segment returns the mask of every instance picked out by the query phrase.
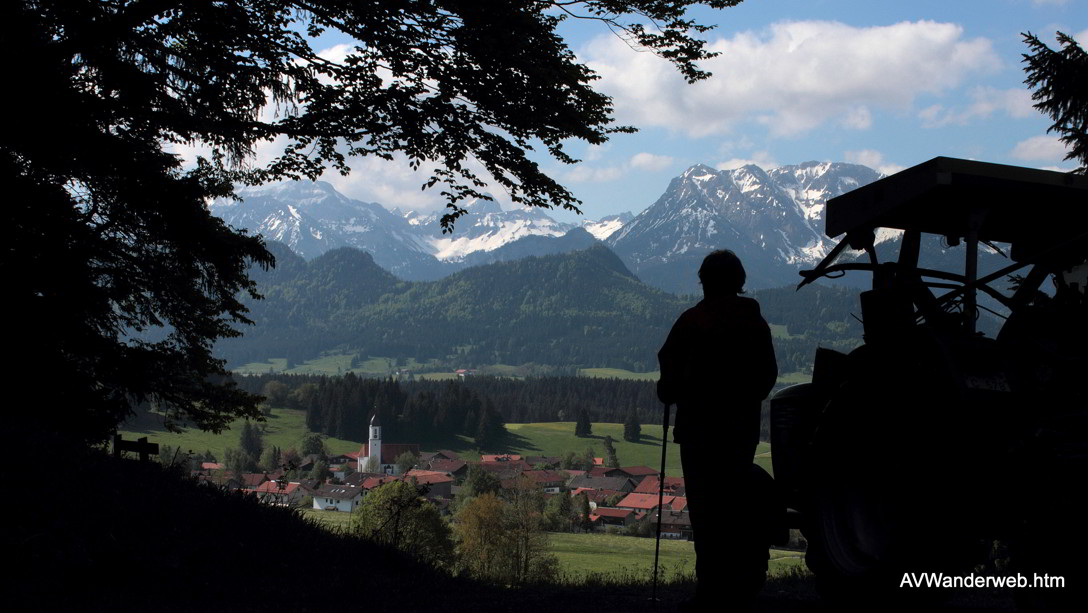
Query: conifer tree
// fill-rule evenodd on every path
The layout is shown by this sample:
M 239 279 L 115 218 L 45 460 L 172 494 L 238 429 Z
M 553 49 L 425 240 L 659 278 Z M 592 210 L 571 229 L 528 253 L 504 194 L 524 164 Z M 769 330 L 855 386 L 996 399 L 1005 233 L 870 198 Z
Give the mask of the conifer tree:
M 583 407 L 578 410 L 578 415 L 575 427 L 575 435 L 578 437 L 590 437 L 592 434 L 592 426 L 588 410 Z
M 639 442 L 641 437 L 641 426 L 638 417 L 638 410 L 633 404 L 628 411 L 624 423 L 624 433 L 623 437 L 625 441 L 632 442 Z

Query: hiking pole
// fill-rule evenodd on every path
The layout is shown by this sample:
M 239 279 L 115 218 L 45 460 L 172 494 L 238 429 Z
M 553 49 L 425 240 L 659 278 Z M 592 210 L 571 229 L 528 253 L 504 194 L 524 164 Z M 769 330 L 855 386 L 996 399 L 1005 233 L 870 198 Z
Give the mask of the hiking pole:
M 668 433 L 670 417 L 670 404 L 664 403 L 664 409 L 661 464 L 659 479 L 658 517 L 656 529 L 655 552 L 653 572 L 653 578 L 652 599 L 656 608 L 657 598 L 657 582 L 662 520 L 663 500 L 665 481 L 666 455 Z

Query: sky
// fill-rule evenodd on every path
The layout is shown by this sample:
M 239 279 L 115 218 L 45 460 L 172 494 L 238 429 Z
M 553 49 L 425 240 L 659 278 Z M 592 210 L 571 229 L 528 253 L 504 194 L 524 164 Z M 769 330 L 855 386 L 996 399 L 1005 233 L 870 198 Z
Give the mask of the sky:
M 1056 135 L 1045 132 L 1052 121 L 1032 107 L 1031 92 L 1025 87 L 1021 54 L 1027 51 L 1020 32 L 1031 31 L 1055 49 L 1055 31 L 1071 34 L 1084 46 L 1088 41 L 1088 0 L 748 0 L 722 11 L 699 9 L 693 16 L 717 27 L 706 35 L 710 49 L 721 55 L 700 65 L 714 76 L 694 85 L 686 85 L 672 65 L 650 53 L 635 51 L 605 28 L 586 23 L 567 24 L 561 32 L 580 59 L 602 76 L 595 87 L 613 98 L 617 123 L 638 127 L 637 134 L 617 134 L 601 147 L 572 141 L 567 147 L 582 162 L 568 166 L 541 154 L 533 158 L 582 201 L 583 218 L 596 219 L 626 211 L 637 214 L 663 194 L 671 179 L 696 163 L 722 169 L 753 163 L 765 169 L 813 160 L 860 163 L 889 174 L 940 155 L 1055 170 L 1074 169 Z M 350 197 L 404 210 L 437 211 L 445 205 L 437 190 L 420 191 L 426 175 L 410 170 L 405 160 L 356 159 L 349 177 L 327 172 L 325 178 Z M 514 208 L 500 188 L 491 192 L 504 208 Z M 317 44 L 330 50 L 345 41 L 322 39 Z M 561 221 L 577 221 L 572 213 L 548 212 Z

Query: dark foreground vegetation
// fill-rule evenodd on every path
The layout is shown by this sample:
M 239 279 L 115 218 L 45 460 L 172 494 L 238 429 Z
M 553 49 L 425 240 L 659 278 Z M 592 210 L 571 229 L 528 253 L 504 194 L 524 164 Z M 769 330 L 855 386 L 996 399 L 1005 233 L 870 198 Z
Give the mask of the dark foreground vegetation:
M 689 583 L 672 581 L 659 586 L 660 603 L 654 606 L 648 577 L 603 577 L 576 585 L 549 584 L 504 588 L 449 575 L 397 553 L 353 536 L 332 533 L 302 519 L 293 511 L 261 505 L 245 498 L 194 483 L 153 463 L 113 458 L 100 451 L 68 447 L 60 440 L 35 433 L 36 447 L 66 448 L 62 481 L 37 480 L 24 500 L 25 506 L 2 540 L 7 559 L 15 562 L 6 575 L 11 584 L 4 597 L 9 610 L 132 611 L 216 611 L 441 610 L 448 613 L 489 611 L 548 612 L 674 611 L 691 592 Z M 759 611 L 831 611 L 816 598 L 814 586 L 806 575 L 770 579 L 756 605 Z M 972 593 L 942 607 L 926 606 L 916 610 L 977 611 L 1011 610 L 1011 602 L 1004 594 Z

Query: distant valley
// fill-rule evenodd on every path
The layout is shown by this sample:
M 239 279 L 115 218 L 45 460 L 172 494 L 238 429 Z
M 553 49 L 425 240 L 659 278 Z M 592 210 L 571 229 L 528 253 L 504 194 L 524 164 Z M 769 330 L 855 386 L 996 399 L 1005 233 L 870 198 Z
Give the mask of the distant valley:
M 255 326 L 246 328 L 243 337 L 220 342 L 216 351 L 233 366 L 279 358 L 295 364 L 327 354 L 349 355 L 355 362 L 377 355 L 405 363 L 464 368 L 493 364 L 539 364 L 568 373 L 579 368 L 619 368 L 639 372 L 656 370 L 656 352 L 674 320 L 700 293 L 695 273 L 703 256 L 714 248 L 731 247 L 743 258 L 749 275 L 748 286 L 776 331 L 776 347 L 782 373 L 807 370 L 816 345 L 850 349 L 860 338 L 856 292 L 869 281 L 864 273 L 846 278 L 853 286 L 815 285 L 794 293 L 800 269 L 813 267 L 835 243 L 821 233 L 825 200 L 880 178 L 874 170 L 853 164 L 812 162 L 765 171 L 755 166 L 719 171 L 698 164 L 674 179 L 655 203 L 636 216 L 621 216 L 575 226 L 556 222 L 541 211 L 504 211 L 491 202 L 474 202 L 452 235 L 440 233 L 436 216 L 420 216 L 346 198 L 326 183 L 296 182 L 242 190 L 243 202 L 216 201 L 210 208 L 232 225 L 264 234 L 278 260 L 275 269 L 252 271 L 264 300 L 248 303 Z M 962 253 L 932 241 L 923 251 L 923 265 L 953 270 L 962 265 Z M 877 248 L 883 259 L 894 255 L 899 241 L 886 234 Z M 979 267 L 985 272 L 1004 263 L 1002 257 L 989 253 Z

